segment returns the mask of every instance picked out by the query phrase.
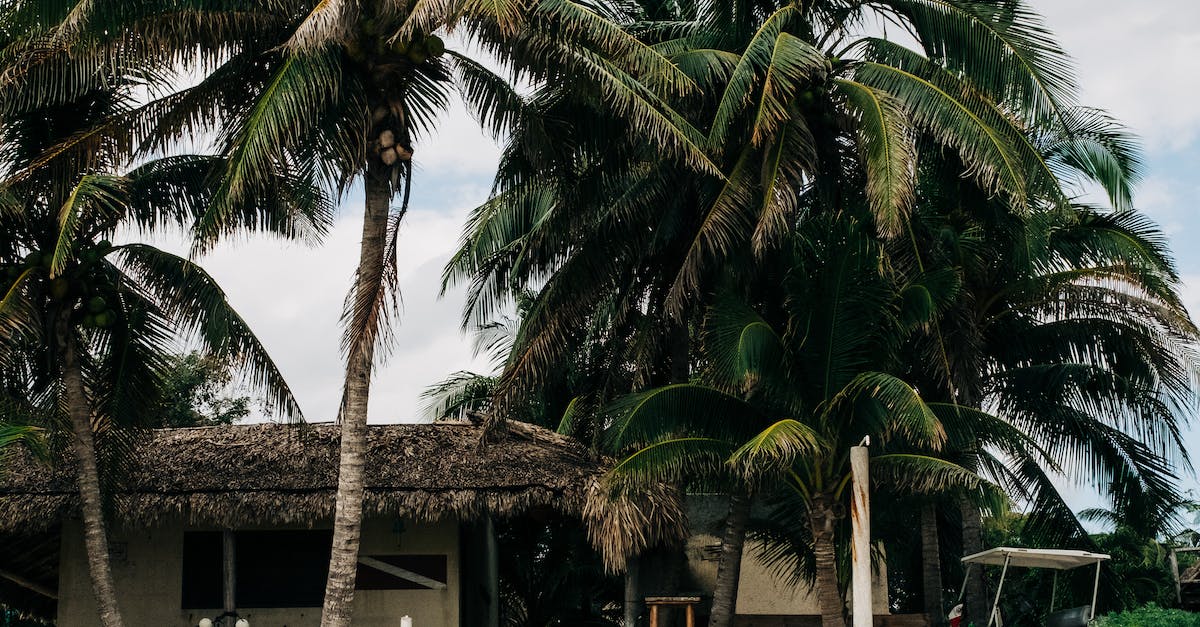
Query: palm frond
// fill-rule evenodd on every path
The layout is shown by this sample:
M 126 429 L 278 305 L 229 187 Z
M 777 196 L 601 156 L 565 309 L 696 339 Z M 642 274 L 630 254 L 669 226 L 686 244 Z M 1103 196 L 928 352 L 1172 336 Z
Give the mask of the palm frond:
M 658 441 L 643 447 L 622 460 L 608 473 L 609 481 L 618 486 L 665 484 L 674 484 L 686 479 L 693 480 L 723 476 L 726 461 L 735 447 L 725 440 L 697 437 L 680 437 Z
M 825 450 L 829 443 L 810 427 L 794 419 L 784 419 L 776 422 L 763 430 L 733 452 L 728 461 L 738 474 L 748 479 L 759 476 L 763 476 L 791 466 L 797 456 L 804 455 L 813 455 Z
M 117 254 L 129 273 L 149 293 L 157 299 L 166 316 L 177 323 L 182 331 L 201 341 L 206 349 L 241 368 L 251 385 L 262 393 L 268 406 L 281 416 L 302 421 L 302 412 L 282 374 L 257 337 L 253 334 L 244 320 L 231 306 L 224 293 L 204 270 L 192 262 L 144 244 L 128 244 L 117 248 Z
M 839 79 L 834 81 L 849 103 L 859 113 L 858 140 L 867 176 L 867 196 L 870 201 L 877 227 L 885 237 L 894 237 L 900 234 L 914 198 L 917 150 L 908 120 L 900 103 L 886 92 L 853 81 Z

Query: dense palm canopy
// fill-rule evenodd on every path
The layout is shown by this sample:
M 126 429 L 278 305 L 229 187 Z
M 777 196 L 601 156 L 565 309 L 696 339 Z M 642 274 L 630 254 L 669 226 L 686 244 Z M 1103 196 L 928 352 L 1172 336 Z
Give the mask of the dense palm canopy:
M 1169 495 L 1170 460 L 1185 462 L 1176 433 L 1190 401 L 1195 331 L 1178 301 L 1178 282 L 1156 230 L 1130 209 L 1140 165 L 1135 143 L 1110 117 L 1076 103 L 1070 65 L 1036 16 L 1020 2 L 990 3 L 946 0 L 922 2 L 689 5 L 641 3 L 612 14 L 704 87 L 704 95 L 674 100 L 676 108 L 706 134 L 705 147 L 723 177 L 697 172 L 625 134 L 626 125 L 600 103 L 567 91 L 542 91 L 529 96 L 527 108 L 541 115 L 520 120 L 508 142 L 492 199 L 474 213 L 446 280 L 471 279 L 468 322 L 487 321 L 527 286 L 540 288 L 494 398 L 499 417 L 554 380 L 580 346 L 598 335 L 623 339 L 632 357 L 608 381 L 631 380 L 635 387 L 663 384 L 665 368 L 687 372 L 696 362 L 677 350 L 678 336 L 698 327 L 720 280 L 731 273 L 748 283 L 791 232 L 815 217 L 866 211 L 886 250 L 881 266 L 911 281 L 938 277 L 953 294 L 911 344 L 915 357 L 904 369 L 932 399 L 1001 413 L 1004 419 L 950 434 L 949 457 L 994 480 L 1041 511 L 1044 528 L 1081 538 L 1080 529 L 1048 477 L 1086 477 L 1109 495 L 1131 490 Z M 1078 206 L 1074 196 L 1098 184 L 1115 212 Z
M 846 497 L 849 448 L 871 435 L 879 473 L 893 489 L 907 491 L 953 487 L 987 490 L 972 472 L 916 451 L 939 450 L 948 441 L 946 423 L 981 423 L 982 430 L 996 427 L 997 420 L 980 412 L 958 412 L 959 407 L 927 404 L 912 385 L 897 376 L 902 345 L 912 332 L 934 316 L 936 300 L 947 297 L 944 279 L 931 275 L 912 281 L 879 274 L 883 247 L 850 215 L 832 219 L 814 218 L 805 225 L 795 243 L 771 258 L 763 277 L 752 289 L 723 295 L 707 313 L 701 344 L 702 373 L 696 382 L 670 385 L 628 396 L 608 407 L 614 419 L 608 434 L 617 450 L 633 446 L 635 450 L 612 471 L 616 482 L 640 485 L 655 481 L 685 481 L 729 489 L 744 510 L 755 493 L 791 516 L 791 527 L 806 522 L 806 539 L 813 544 L 817 591 L 826 624 L 840 624 L 843 604 L 837 577 L 834 534 Z M 737 593 L 719 589 L 711 623 L 718 626 L 718 600 L 730 601 Z
M 691 168 L 627 132 L 628 124 L 600 100 L 565 89 L 543 89 L 530 96 L 508 142 L 492 199 L 473 214 L 461 249 L 448 268 L 447 281 L 471 279 L 469 314 L 475 323 L 492 319 L 516 290 L 543 286 L 499 395 L 515 398 L 555 371 L 554 364 L 578 344 L 580 330 L 601 316 L 635 334 L 631 321 L 643 313 L 665 325 L 694 323 L 717 279 L 732 260 L 768 252 L 800 218 L 814 212 L 839 212 L 865 195 L 877 231 L 890 238 L 903 233 L 916 198 L 920 153 L 947 149 L 976 185 L 1018 213 L 1067 204 L 1074 167 L 1082 163 L 1112 175 L 1100 180 L 1117 206 L 1129 205 L 1128 181 L 1119 175 L 1131 157 L 1105 127 L 1102 115 L 1076 107 L 1069 63 L 1035 16 L 1021 2 L 917 1 L 827 2 L 794 4 L 759 2 L 681 4 L 648 2 L 613 9 L 614 17 L 702 86 L 702 94 L 672 100 L 675 109 L 703 133 L 705 149 L 721 176 Z M 651 361 L 669 361 L 669 342 L 650 336 L 639 342 L 653 349 Z M 880 30 L 916 40 L 916 48 L 903 47 L 890 38 L 862 35 Z

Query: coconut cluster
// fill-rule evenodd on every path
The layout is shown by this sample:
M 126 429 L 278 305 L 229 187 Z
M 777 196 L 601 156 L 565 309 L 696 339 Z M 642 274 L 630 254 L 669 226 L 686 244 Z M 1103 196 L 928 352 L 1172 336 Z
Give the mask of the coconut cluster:
M 396 136 L 394 132 L 390 129 L 385 129 L 381 131 L 377 140 L 379 156 L 385 165 L 391 166 L 395 164 L 399 161 L 407 161 L 411 159 L 413 153 L 409 149 L 397 143 Z
M 109 289 L 99 262 L 114 248 L 109 240 L 104 240 L 79 250 L 74 263 L 58 276 L 51 276 L 50 270 L 53 264 L 53 251 L 30 251 L 19 264 L 11 264 L 3 267 L 3 276 L 10 287 L 22 276 L 32 271 L 33 276 L 40 277 L 44 288 L 44 295 L 48 302 L 71 309 L 71 322 L 86 328 L 108 328 L 118 320 L 118 313 L 110 305 L 117 300 Z
M 415 65 L 423 64 L 431 58 L 440 58 L 446 50 L 444 41 L 436 35 L 423 36 L 419 34 L 410 41 L 398 41 L 392 46 L 392 50 L 398 54 L 405 55 L 409 61 Z

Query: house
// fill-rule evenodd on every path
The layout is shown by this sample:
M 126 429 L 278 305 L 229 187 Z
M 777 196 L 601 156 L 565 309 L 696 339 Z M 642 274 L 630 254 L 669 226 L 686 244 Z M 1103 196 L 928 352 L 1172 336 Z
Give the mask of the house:
M 250 625 L 300 627 L 318 624 L 327 568 L 338 465 L 338 426 L 253 425 L 157 430 L 141 442 L 115 493 L 109 546 L 119 597 L 128 625 L 190 627 L 224 613 L 227 600 Z M 582 445 L 546 430 L 515 423 L 494 443 L 481 448 L 482 428 L 467 422 L 371 426 L 369 433 L 365 511 L 355 605 L 356 626 L 397 626 L 402 615 L 412 616 L 414 627 L 442 627 L 495 624 L 497 592 L 495 550 L 489 515 L 514 516 L 549 509 L 581 516 L 604 468 Z M 58 627 L 91 627 L 95 616 L 70 461 L 51 469 L 20 454 L 6 461 L 0 486 L 0 591 L 6 600 L 21 599 L 25 611 L 56 620 Z M 596 528 L 605 527 L 601 507 L 590 508 Z M 617 507 L 609 511 L 626 518 L 634 511 Z
M 617 569 L 624 557 L 666 538 L 686 539 L 689 587 L 710 595 L 717 565 L 712 556 L 725 506 L 723 497 L 689 497 L 686 514 L 669 492 L 640 494 L 637 501 L 611 501 L 598 485 L 608 466 L 573 439 L 515 421 L 483 447 L 483 427 L 468 422 L 374 425 L 369 429 L 365 510 L 354 613 L 356 627 L 395 627 L 406 614 L 416 627 L 472 627 L 498 624 L 497 554 L 491 517 L 536 516 L 553 511 L 584 519 L 593 542 Z M 338 464 L 338 426 L 330 424 L 298 426 L 258 424 L 217 427 L 155 430 L 140 441 L 111 493 L 110 554 L 121 606 L 129 626 L 192 627 L 232 609 L 254 627 L 302 627 L 318 625 L 328 561 Z M 74 473 L 69 457 L 50 468 L 20 452 L 5 459 L 0 479 L 0 599 L 31 615 L 56 621 L 58 627 L 91 627 L 96 616 L 77 509 Z M 749 544 L 737 606 L 738 625 L 809 625 L 817 609 L 812 594 L 777 577 Z M 887 614 L 886 579 L 876 589 L 876 613 Z

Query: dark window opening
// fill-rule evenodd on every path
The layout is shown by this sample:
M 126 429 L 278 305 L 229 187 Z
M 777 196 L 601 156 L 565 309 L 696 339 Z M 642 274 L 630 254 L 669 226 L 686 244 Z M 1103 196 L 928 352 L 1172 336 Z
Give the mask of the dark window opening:
M 185 532 L 183 547 L 182 608 L 220 608 L 223 603 L 222 551 L 223 541 L 221 532 Z
M 322 603 L 331 549 L 332 532 L 328 530 L 273 530 L 269 531 L 239 531 L 234 534 L 235 592 L 236 607 L 240 609 L 265 608 L 321 607 Z M 223 532 L 184 532 L 182 609 L 220 608 L 223 604 Z

